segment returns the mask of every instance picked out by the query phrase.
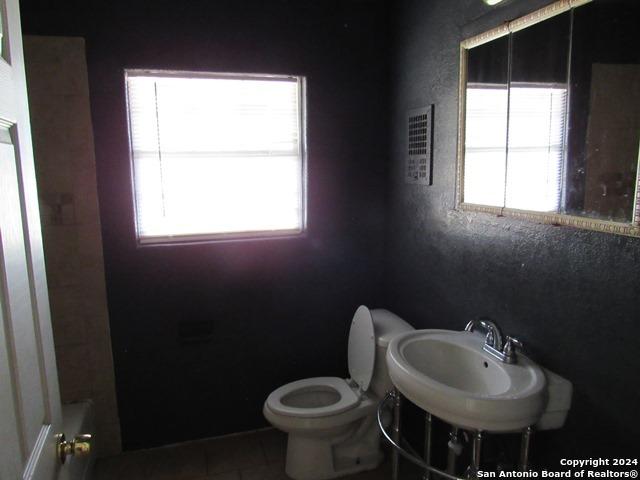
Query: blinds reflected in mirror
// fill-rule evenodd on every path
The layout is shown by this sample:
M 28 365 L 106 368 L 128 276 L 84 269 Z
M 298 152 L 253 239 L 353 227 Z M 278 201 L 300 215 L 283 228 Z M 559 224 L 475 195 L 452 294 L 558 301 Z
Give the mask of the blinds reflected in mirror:
M 467 103 L 464 187 L 464 201 L 470 203 L 542 212 L 558 212 L 560 208 L 567 99 L 567 89 L 562 86 L 544 84 L 540 85 L 512 84 L 509 92 L 505 86 L 474 86 L 470 84 L 467 89 Z
M 207 236 L 262 232 L 299 232 L 303 229 L 304 213 L 301 89 L 301 79 L 288 77 L 272 78 L 208 76 L 185 77 L 155 75 L 127 72 L 127 89 L 138 239 L 143 243 Z
M 558 0 L 528 14 L 461 41 L 459 133 L 456 203 L 461 210 L 483 212 L 549 224 L 569 226 L 640 237 L 639 137 L 640 133 L 639 95 L 640 51 L 636 47 L 639 38 L 640 2 L 635 0 L 569 2 Z M 505 121 L 504 94 L 508 88 L 508 104 Z
M 505 189 L 506 155 L 507 138 L 505 134 L 507 130 L 508 92 L 507 85 L 497 85 L 481 84 L 476 86 L 469 84 L 467 89 L 466 102 L 466 130 L 464 184 L 464 198 L 466 203 L 503 207 L 505 199 Z
M 507 181 L 505 207 L 544 212 L 559 212 L 562 186 L 563 153 L 567 99 L 566 88 L 551 86 L 528 86 L 512 84 L 510 94 L 508 155 L 507 160 Z

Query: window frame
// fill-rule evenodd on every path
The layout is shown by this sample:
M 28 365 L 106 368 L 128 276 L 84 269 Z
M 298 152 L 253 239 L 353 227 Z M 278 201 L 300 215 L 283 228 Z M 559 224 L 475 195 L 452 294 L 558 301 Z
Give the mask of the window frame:
M 133 225 L 137 247 L 169 246 L 227 242 L 305 238 L 308 227 L 308 173 L 306 76 L 289 74 L 273 74 L 208 72 L 154 69 L 124 69 L 124 86 L 127 123 L 130 189 L 131 197 L 131 207 L 133 211 Z M 301 212 L 301 224 L 299 229 L 279 230 L 265 230 L 234 232 L 191 234 L 160 235 L 140 237 L 138 224 L 138 209 L 135 186 L 135 164 L 133 146 L 131 116 L 130 112 L 128 88 L 128 78 L 137 77 L 159 77 L 189 79 L 191 78 L 257 80 L 267 81 L 290 80 L 294 79 L 298 86 L 298 108 L 299 130 L 298 154 L 301 162 L 301 196 L 300 200 Z

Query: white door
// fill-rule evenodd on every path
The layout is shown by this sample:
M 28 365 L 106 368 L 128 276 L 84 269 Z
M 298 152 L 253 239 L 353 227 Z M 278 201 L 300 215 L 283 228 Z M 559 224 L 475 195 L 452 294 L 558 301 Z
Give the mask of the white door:
M 2 23 L 2 51 L 0 61 L 0 480 L 32 479 L 37 480 L 53 480 L 57 474 L 56 435 L 61 429 L 61 412 L 48 299 L 27 100 L 18 0 L 0 0 L 0 11 Z

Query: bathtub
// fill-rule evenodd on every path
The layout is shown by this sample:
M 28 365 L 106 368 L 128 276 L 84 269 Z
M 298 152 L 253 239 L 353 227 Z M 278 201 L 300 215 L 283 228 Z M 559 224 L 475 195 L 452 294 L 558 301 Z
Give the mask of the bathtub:
M 95 434 L 94 408 L 93 403 L 89 400 L 80 402 L 67 404 L 62 405 L 63 423 L 63 431 L 69 440 L 79 434 Z M 96 443 L 94 438 L 91 451 L 87 457 L 81 458 L 69 457 L 60 471 L 59 480 L 90 480 L 92 471 L 96 456 L 95 447 Z

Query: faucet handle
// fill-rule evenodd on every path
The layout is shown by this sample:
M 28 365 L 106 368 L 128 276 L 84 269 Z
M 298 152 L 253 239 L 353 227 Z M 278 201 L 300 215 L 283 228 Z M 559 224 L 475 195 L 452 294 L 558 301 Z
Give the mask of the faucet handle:
M 524 346 L 522 342 L 516 338 L 508 336 L 507 335 L 506 340 L 503 349 L 504 356 L 508 358 L 515 359 L 516 349 L 523 350 Z
M 477 319 L 471 319 L 466 325 L 464 329 L 464 331 L 473 332 L 475 328 L 475 327 L 479 325 L 479 320 Z
M 524 347 L 523 343 L 515 337 L 507 336 L 506 338 L 507 344 L 510 343 L 515 347 L 519 349 L 523 349 Z

